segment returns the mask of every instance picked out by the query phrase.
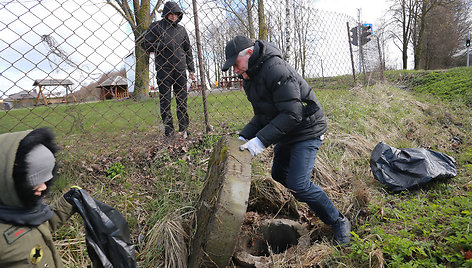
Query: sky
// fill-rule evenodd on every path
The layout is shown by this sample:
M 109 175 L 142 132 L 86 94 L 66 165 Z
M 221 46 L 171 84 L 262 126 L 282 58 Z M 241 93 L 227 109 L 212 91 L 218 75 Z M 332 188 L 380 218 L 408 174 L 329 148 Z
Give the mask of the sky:
M 54 0 L 47 0 L 43 1 L 18 1 L 2 2 L 0 8 L 0 37 L 0 98 L 4 98 L 10 94 L 22 90 L 31 90 L 34 80 L 39 80 L 44 78 L 71 79 L 76 87 L 87 84 L 97 79 L 103 72 L 113 69 L 123 59 L 118 55 L 126 55 L 133 46 L 133 41 L 129 39 L 123 18 L 110 6 L 100 1 L 96 4 L 89 0 L 60 1 Z M 81 68 L 76 68 L 64 62 L 61 58 L 54 54 L 41 37 L 48 35 L 53 39 L 60 51 L 64 52 L 72 62 L 76 63 Z M 66 91 L 61 86 L 58 91 Z
M 379 25 L 383 23 L 386 17 L 386 13 L 391 5 L 391 0 L 313 0 L 313 4 L 315 8 L 330 11 L 347 14 L 357 20 L 358 16 L 358 9 L 360 9 L 361 23 L 371 23 L 373 28 L 374 34 Z M 385 52 L 387 67 L 398 69 L 402 67 L 401 51 L 394 45 L 392 41 L 386 43 Z M 413 57 L 410 52 L 409 60 L 412 61 Z M 408 66 L 412 65 L 412 62 L 408 62 Z
M 39 1 L 31 0 L 29 1 L 10 1 L 0 3 L 0 37 L 0 98 L 4 98 L 10 94 L 24 89 L 31 90 L 34 80 L 45 78 L 65 78 L 72 79 L 77 88 L 94 81 L 104 72 L 122 67 L 124 58 L 133 50 L 134 43 L 129 28 L 124 20 L 113 8 L 102 1 L 80 0 L 47 0 Z M 357 19 L 359 7 L 361 11 L 361 19 L 363 23 L 372 23 L 375 32 L 376 26 L 384 15 L 388 5 L 387 0 L 313 0 L 312 4 L 314 8 L 345 14 Z M 80 65 L 80 70 L 63 62 L 60 58 L 53 54 L 41 38 L 45 34 L 50 36 L 59 44 L 59 48 L 68 55 L 70 60 Z M 215 20 L 215 17 L 204 16 L 200 25 L 205 25 L 205 20 Z M 215 7 L 201 7 L 205 10 L 216 10 Z M 190 24 L 194 22 L 181 21 Z
M 364 23 L 372 23 L 375 28 L 375 24 L 380 22 L 389 6 L 388 0 L 314 0 L 314 5 L 316 8 L 342 13 L 349 15 L 357 19 L 358 17 L 358 9 L 361 9 L 361 21 Z

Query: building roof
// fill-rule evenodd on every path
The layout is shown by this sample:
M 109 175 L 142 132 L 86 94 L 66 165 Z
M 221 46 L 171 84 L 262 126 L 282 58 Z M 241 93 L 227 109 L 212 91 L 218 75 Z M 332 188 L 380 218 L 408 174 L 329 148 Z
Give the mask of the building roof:
M 35 80 L 33 84 L 33 86 L 63 86 L 72 85 L 73 83 L 68 79 L 43 79 L 39 80 Z
M 7 99 L 11 100 L 28 99 L 37 98 L 37 93 L 33 91 L 30 91 L 25 90 L 9 95 Z
M 99 85 L 98 87 L 115 86 L 128 86 L 127 79 L 121 76 L 114 76 L 116 77 L 111 77 L 106 80 Z

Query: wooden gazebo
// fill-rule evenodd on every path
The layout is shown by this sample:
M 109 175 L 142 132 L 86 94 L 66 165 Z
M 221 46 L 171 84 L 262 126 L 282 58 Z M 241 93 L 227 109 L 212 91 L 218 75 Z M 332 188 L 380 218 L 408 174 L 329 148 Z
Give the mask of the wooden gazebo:
M 98 88 L 100 88 L 100 98 L 101 100 L 112 99 L 120 99 L 129 97 L 128 86 L 127 79 L 121 76 L 114 76 L 116 77 L 111 77 L 106 80 L 99 85 Z
M 43 88 L 47 86 L 64 86 L 66 89 L 65 102 L 69 104 L 69 96 L 70 94 L 73 98 L 75 102 L 77 102 L 76 98 L 74 96 L 70 87 L 73 83 L 70 80 L 66 79 L 44 79 L 40 80 L 35 80 L 33 84 L 33 86 L 37 86 L 39 87 L 39 91 L 36 98 L 36 106 L 39 102 L 40 95 L 42 97 L 45 104 L 46 105 L 48 105 L 48 101 L 43 92 Z

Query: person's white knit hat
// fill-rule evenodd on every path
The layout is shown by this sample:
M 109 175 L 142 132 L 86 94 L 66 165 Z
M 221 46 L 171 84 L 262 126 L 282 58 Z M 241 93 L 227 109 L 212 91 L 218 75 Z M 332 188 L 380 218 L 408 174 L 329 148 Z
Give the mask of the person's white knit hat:
M 53 174 L 52 174 L 55 164 L 55 159 L 54 155 L 45 145 L 39 144 L 32 149 L 26 156 L 25 160 L 28 168 L 27 173 L 27 182 L 30 186 L 34 187 L 39 185 L 53 178 Z

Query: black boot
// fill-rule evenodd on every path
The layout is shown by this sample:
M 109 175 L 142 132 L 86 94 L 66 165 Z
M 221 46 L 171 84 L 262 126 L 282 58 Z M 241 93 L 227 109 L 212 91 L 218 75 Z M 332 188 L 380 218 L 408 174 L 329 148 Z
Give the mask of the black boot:
M 351 234 L 350 235 L 351 229 L 351 225 L 349 221 L 344 215 L 340 213 L 338 219 L 332 226 L 334 234 L 334 238 L 337 243 L 341 245 L 344 245 L 349 243 L 350 242 Z
M 168 137 L 172 137 L 174 134 L 174 130 L 172 126 L 166 125 L 165 126 L 165 136 Z

